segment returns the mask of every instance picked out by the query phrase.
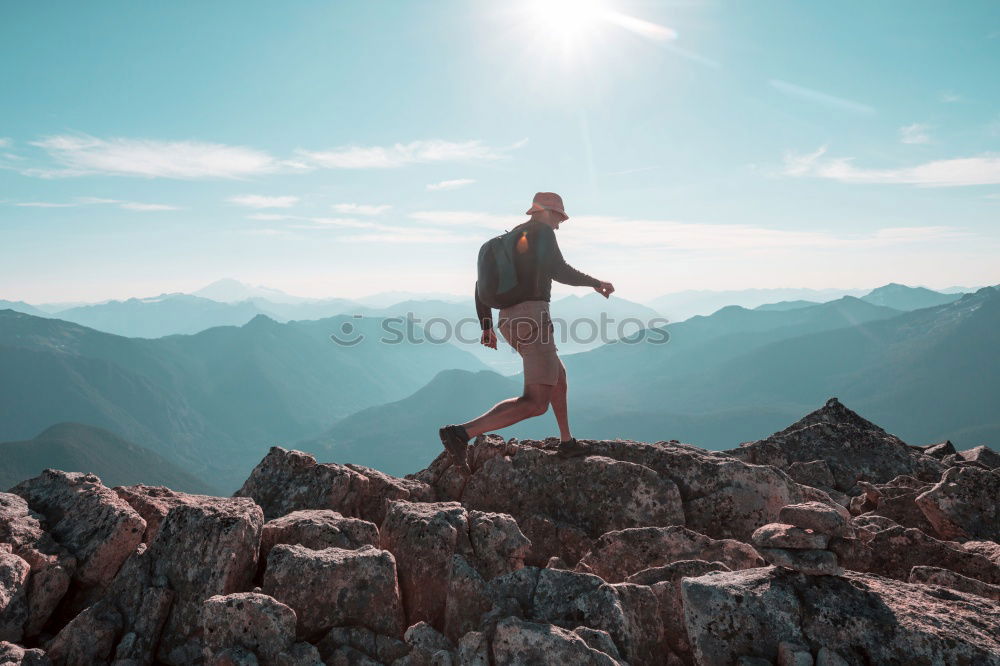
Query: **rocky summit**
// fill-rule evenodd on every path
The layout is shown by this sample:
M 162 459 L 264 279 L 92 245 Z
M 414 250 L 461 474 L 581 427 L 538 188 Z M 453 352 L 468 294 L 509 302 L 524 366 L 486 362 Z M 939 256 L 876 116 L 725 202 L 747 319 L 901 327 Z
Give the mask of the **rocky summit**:
M 93 474 L 48 470 L 0 494 L 0 664 L 283 666 L 344 665 L 442 666 L 569 665 L 939 665 L 1000 666 L 1000 456 L 987 447 L 958 452 L 949 441 L 913 447 L 834 400 L 769 438 L 719 453 L 672 441 L 581 440 L 582 456 L 557 456 L 554 442 L 479 437 L 469 449 L 470 474 L 462 474 L 443 453 L 426 468 L 401 479 L 359 465 L 318 462 L 309 454 L 273 447 L 232 498 L 193 495 L 146 485 L 108 488 Z

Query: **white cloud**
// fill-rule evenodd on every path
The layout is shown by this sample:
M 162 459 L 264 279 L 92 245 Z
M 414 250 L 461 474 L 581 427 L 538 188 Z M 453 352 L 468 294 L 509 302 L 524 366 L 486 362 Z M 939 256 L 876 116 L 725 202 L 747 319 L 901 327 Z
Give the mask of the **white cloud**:
M 23 173 L 41 177 L 54 177 L 104 174 L 183 179 L 212 178 L 239 178 L 275 171 L 279 167 L 271 156 L 259 150 L 244 147 L 193 141 L 166 141 L 143 139 L 112 138 L 107 140 L 85 135 L 58 135 L 46 137 L 32 144 L 46 151 L 63 169 L 29 169 Z
M 854 166 L 852 158 L 833 158 L 825 160 L 818 159 L 826 152 L 824 147 L 813 153 L 802 156 L 786 153 L 784 174 L 794 176 L 809 176 L 859 184 L 906 184 L 930 187 L 943 187 L 1000 184 L 1000 157 L 986 156 L 937 160 L 911 167 L 888 169 L 867 169 Z
M 500 215 L 474 211 L 467 211 L 455 210 L 453 211 L 419 211 L 408 214 L 410 218 L 425 223 L 437 226 L 466 226 L 480 228 L 490 228 L 500 231 L 511 228 L 526 220 L 526 216 L 508 215 Z
M 161 211 L 178 210 L 178 207 L 162 204 L 155 204 L 132 202 L 125 202 L 120 205 L 121 208 L 129 210 L 149 212 L 156 211 Z
M 838 234 L 826 231 L 806 231 L 768 228 L 751 225 L 733 224 L 709 224 L 656 220 L 631 219 L 600 216 L 577 216 L 567 223 L 566 230 L 572 230 L 571 244 L 596 248 L 614 246 L 648 249 L 653 248 L 699 251 L 796 249 L 845 249 L 869 247 L 893 246 L 909 242 L 923 242 L 963 236 L 963 231 L 943 226 L 884 228 L 865 234 Z
M 65 208 L 92 205 L 117 205 L 118 208 L 135 211 L 145 212 L 177 210 L 181 208 L 171 205 L 125 201 L 114 199 L 94 197 L 77 197 L 74 202 L 61 203 L 45 202 L 22 202 L 14 205 L 25 207 L 58 208 Z
M 901 142 L 907 144 L 925 144 L 930 142 L 930 138 L 927 132 L 929 125 L 918 123 L 913 124 L 901 127 L 899 130 Z
M 807 173 L 813 168 L 813 164 L 826 152 L 827 146 L 823 145 L 814 152 L 802 155 L 798 155 L 791 152 L 786 152 L 784 158 L 785 167 L 783 172 L 787 175 L 799 176 Z
M 428 184 L 425 188 L 429 191 L 449 190 L 456 189 L 470 185 L 476 182 L 475 179 L 461 179 L 446 180 L 436 183 Z
M 248 194 L 230 197 L 228 201 L 237 205 L 255 208 L 288 208 L 294 206 L 300 199 L 295 196 L 268 196 Z
M 8 147 L 12 144 L 11 139 L 4 137 L 0 137 L 0 147 Z
M 875 109 L 870 106 L 854 101 L 834 96 L 824 92 L 800 86 L 783 81 L 771 79 L 769 85 L 784 94 L 838 109 L 860 114 L 875 114 Z
M 954 103 L 962 100 L 961 96 L 951 91 L 944 91 L 940 93 L 939 98 L 941 102 L 946 103 Z
M 406 144 L 398 143 L 388 147 L 376 146 L 365 147 L 355 146 L 347 146 L 328 151 L 309 151 L 301 150 L 297 153 L 307 162 L 319 167 L 352 169 L 393 168 L 416 163 L 488 161 L 504 158 L 509 150 L 524 145 L 522 141 L 509 148 L 498 149 L 486 145 L 480 140 L 457 142 L 434 139 L 414 141 Z
M 347 203 L 340 203 L 330 206 L 333 210 L 339 213 L 349 215 L 356 214 L 370 216 L 379 215 L 391 209 L 391 205 L 378 205 Z

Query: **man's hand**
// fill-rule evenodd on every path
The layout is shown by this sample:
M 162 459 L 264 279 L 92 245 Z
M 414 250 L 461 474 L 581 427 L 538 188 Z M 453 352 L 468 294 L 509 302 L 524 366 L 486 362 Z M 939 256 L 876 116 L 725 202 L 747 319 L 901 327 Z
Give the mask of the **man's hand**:
M 601 281 L 600 284 L 594 287 L 595 291 L 596 291 L 606 298 L 608 298 L 615 290 L 612 284 L 608 282 Z
M 490 328 L 483 331 L 481 339 L 481 344 L 485 346 L 493 349 L 497 349 L 497 339 L 496 334 L 493 328 Z

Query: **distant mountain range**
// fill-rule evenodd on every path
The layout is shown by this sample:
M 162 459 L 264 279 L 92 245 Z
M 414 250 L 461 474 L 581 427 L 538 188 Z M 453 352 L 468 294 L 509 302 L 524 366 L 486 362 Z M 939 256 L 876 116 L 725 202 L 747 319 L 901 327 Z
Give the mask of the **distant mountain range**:
M 468 420 L 521 389 L 520 362 L 503 343 L 497 352 L 477 345 L 478 329 L 471 321 L 466 346 L 432 343 L 443 328 L 472 318 L 471 304 L 418 299 L 378 308 L 338 299 L 276 303 L 259 296 L 229 304 L 184 293 L 72 308 L 73 315 L 102 325 L 135 326 L 129 338 L 48 316 L 0 308 L 0 439 L 18 462 L 37 467 L 47 455 L 119 479 L 152 464 L 177 487 L 231 491 L 270 445 L 299 446 L 330 460 L 358 462 L 396 473 L 421 467 L 439 452 L 438 426 Z M 753 309 L 732 305 L 644 331 L 646 337 L 669 336 L 667 344 L 617 342 L 590 349 L 557 341 L 570 374 L 571 421 L 579 437 L 626 437 L 649 441 L 676 438 L 714 449 L 731 448 L 747 437 L 764 436 L 833 394 L 851 403 L 905 438 L 951 439 L 960 448 L 1000 441 L 1000 414 L 994 406 L 1000 387 L 1000 291 L 989 287 L 961 296 L 891 284 L 859 297 L 845 296 L 817 304 L 804 299 L 756 304 Z M 632 317 L 647 321 L 659 313 L 639 303 L 587 293 L 553 302 L 553 315 L 564 320 Z M 208 328 L 196 333 L 143 338 L 157 326 L 203 325 L 223 316 L 250 317 L 247 322 Z M 510 436 L 543 437 L 557 433 L 551 413 L 502 431 Z M 406 313 L 435 325 L 388 343 Z M 341 305 L 351 313 L 311 320 L 306 315 Z M 336 344 L 331 335 L 347 340 L 363 335 L 363 342 Z
M 749 310 L 735 306 L 665 327 L 672 337 L 666 345 L 611 345 L 565 358 L 570 378 L 570 416 L 575 435 L 586 438 L 620 437 L 652 442 L 673 438 L 714 449 L 731 448 L 747 437 L 764 437 L 831 393 L 860 406 L 914 444 L 950 439 L 960 448 L 1000 441 L 1000 413 L 995 407 L 1000 381 L 1000 290 L 987 288 L 952 303 L 905 313 L 851 297 L 787 311 Z M 403 400 L 367 409 L 342 420 L 321 436 L 296 444 L 331 461 L 359 461 L 378 468 L 402 470 L 441 452 L 435 430 L 443 424 L 468 421 L 502 399 L 521 393 L 521 382 L 492 373 L 448 371 Z M 501 431 L 506 436 L 542 438 L 558 433 L 552 412 Z
M 221 488 L 239 481 L 269 445 L 323 431 L 339 418 L 369 406 L 400 399 L 428 383 L 442 368 L 483 369 L 474 357 L 452 345 L 431 344 L 424 340 L 395 339 L 384 330 L 382 318 L 340 316 L 316 321 L 279 323 L 261 314 L 242 326 L 215 327 L 194 335 L 177 335 L 151 340 L 114 336 L 68 322 L 1 310 L 0 323 L 0 440 L 28 438 L 56 422 L 73 421 L 106 428 L 163 456 L 187 470 L 207 469 L 202 477 Z M 330 339 L 334 333 L 346 341 L 361 340 L 355 344 L 337 344 Z
M 940 291 L 891 283 L 873 290 L 855 289 L 800 289 L 794 288 L 734 290 L 724 291 L 690 290 L 666 294 L 646 303 L 673 321 L 682 321 L 697 315 L 708 315 L 723 307 L 735 305 L 747 308 L 790 309 L 789 303 L 823 303 L 846 296 L 855 296 L 877 305 L 882 305 L 900 310 L 913 310 L 949 302 L 964 293 L 975 292 L 978 288 L 953 287 Z
M 78 423 L 63 422 L 53 425 L 31 439 L 23 441 L 0 442 L 0 455 L 5 463 L 0 468 L 0 490 L 6 490 L 23 479 L 35 477 L 48 467 L 66 471 L 95 473 L 108 486 L 137 484 L 162 485 L 193 493 L 210 493 L 212 486 L 157 454 L 124 439 L 105 429 Z

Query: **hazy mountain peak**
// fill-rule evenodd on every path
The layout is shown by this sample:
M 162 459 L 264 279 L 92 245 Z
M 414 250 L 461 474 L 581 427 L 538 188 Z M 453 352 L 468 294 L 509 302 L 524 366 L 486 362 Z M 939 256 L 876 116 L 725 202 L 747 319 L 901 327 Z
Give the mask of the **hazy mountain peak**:
M 253 298 L 264 298 L 277 303 L 296 303 L 305 302 L 313 299 L 291 295 L 280 290 L 260 285 L 250 285 L 231 278 L 225 278 L 216 281 L 194 292 L 193 295 L 211 299 L 221 302 L 232 303 L 243 301 Z

